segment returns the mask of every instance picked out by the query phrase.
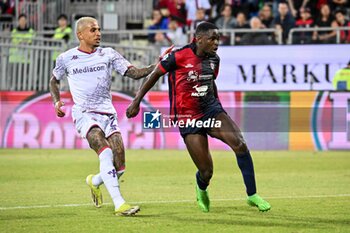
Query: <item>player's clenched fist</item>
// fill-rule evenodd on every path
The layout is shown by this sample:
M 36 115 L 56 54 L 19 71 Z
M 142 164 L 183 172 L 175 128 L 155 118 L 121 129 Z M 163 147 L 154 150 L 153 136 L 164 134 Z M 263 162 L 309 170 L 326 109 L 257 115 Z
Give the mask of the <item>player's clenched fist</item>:
M 137 113 L 138 115 L 140 109 L 139 104 L 134 101 L 128 106 L 126 113 L 126 116 L 129 118 L 133 118 L 133 117 L 137 116 Z
M 65 116 L 65 112 L 60 108 L 63 106 L 64 106 L 64 102 L 60 101 L 57 101 L 55 104 L 55 111 L 57 116 L 59 117 L 63 117 Z

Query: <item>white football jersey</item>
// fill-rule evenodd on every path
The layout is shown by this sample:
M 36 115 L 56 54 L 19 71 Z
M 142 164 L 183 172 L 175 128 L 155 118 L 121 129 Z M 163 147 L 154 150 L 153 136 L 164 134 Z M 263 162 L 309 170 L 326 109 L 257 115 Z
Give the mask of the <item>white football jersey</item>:
M 61 80 L 66 74 L 75 106 L 73 107 L 82 111 L 92 112 L 109 113 L 114 114 L 116 112 L 112 104 L 111 94 L 112 70 L 116 71 L 123 76 L 131 65 L 125 58 L 112 48 L 103 48 L 99 47 L 92 53 L 87 53 L 80 50 L 76 47 L 69 50 L 59 55 L 56 61 L 56 65 L 53 71 L 53 75 L 57 80 Z

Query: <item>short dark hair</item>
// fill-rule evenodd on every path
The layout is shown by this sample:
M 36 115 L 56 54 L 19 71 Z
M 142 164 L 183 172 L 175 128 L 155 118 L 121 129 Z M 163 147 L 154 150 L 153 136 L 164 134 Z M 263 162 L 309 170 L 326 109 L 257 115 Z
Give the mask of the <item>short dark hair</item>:
M 27 15 L 23 13 L 19 15 L 18 18 L 19 19 L 23 17 L 27 19 Z
M 219 28 L 215 25 L 209 22 L 204 22 L 206 21 L 199 23 L 196 29 L 195 34 L 197 36 L 204 33 L 208 32 L 210 30 L 214 30 Z
M 57 18 L 57 20 L 63 19 L 68 20 L 68 18 L 66 14 L 60 14 Z
M 343 14 L 341 15 L 346 15 L 346 13 L 344 9 L 338 8 L 340 9 L 338 9 L 334 12 L 334 16 L 335 15 L 339 13 Z

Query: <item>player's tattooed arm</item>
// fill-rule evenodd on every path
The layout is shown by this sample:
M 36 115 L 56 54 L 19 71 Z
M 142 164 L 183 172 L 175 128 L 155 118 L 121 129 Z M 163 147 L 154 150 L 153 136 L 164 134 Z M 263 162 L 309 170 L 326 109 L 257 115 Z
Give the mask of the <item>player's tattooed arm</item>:
M 155 68 L 157 64 L 152 64 L 154 65 L 150 65 L 144 68 L 139 69 L 135 67 L 130 67 L 125 74 L 127 76 L 134 79 L 140 79 L 149 75 Z M 162 60 L 164 56 L 170 53 L 174 47 L 174 45 L 172 45 L 164 51 L 160 57 L 159 55 L 159 61 Z
M 59 88 L 60 82 L 61 81 L 57 80 L 53 75 L 50 80 L 50 88 L 49 86 L 51 96 L 54 104 L 56 114 L 58 117 L 62 117 L 65 115 L 64 111 L 60 108 L 65 105 L 64 104 L 61 100 L 60 102 L 60 95 Z
M 127 76 L 133 79 L 137 80 L 145 77 L 151 73 L 154 69 L 156 65 L 154 64 L 153 64 L 143 68 L 130 67 L 125 74 L 125 76 Z
M 60 97 L 59 88 L 60 82 L 61 81 L 57 80 L 53 75 L 50 80 L 50 93 L 54 104 L 58 101 L 60 101 Z
M 164 72 L 158 67 L 156 67 L 148 77 L 139 90 L 136 95 L 134 99 L 127 109 L 126 115 L 129 118 L 135 117 L 138 113 L 140 109 L 139 105 L 145 95 L 156 83 L 163 74 L 164 76 Z

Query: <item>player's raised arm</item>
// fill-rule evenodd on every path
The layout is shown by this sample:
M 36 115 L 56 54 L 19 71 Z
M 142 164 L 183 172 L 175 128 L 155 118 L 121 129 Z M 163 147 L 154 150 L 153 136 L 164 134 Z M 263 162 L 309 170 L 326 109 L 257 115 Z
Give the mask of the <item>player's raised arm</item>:
M 137 68 L 133 66 L 129 68 L 125 74 L 125 76 L 129 77 L 136 80 L 143 78 L 150 74 L 154 69 L 156 65 L 154 64 L 153 64 L 143 68 Z
M 57 80 L 53 75 L 50 80 L 50 93 L 54 104 L 56 115 L 59 117 L 63 117 L 65 116 L 65 112 L 60 108 L 63 106 L 64 106 L 64 102 L 61 101 L 60 98 L 59 85 L 60 87 L 60 82 L 61 81 Z
M 138 114 L 139 110 L 139 107 L 140 103 L 145 95 L 156 83 L 161 76 L 164 75 L 164 72 L 157 66 L 149 76 L 146 81 L 141 87 L 137 93 L 134 99 L 130 105 L 129 106 L 126 112 L 127 117 L 130 118 L 134 117 Z
M 143 78 L 147 76 L 153 71 L 156 66 L 156 64 L 153 64 L 143 68 L 137 68 L 133 66 L 129 67 L 129 68 L 125 74 L 125 76 L 127 76 L 133 79 L 137 80 Z M 171 52 L 174 47 L 174 45 L 172 45 L 163 52 L 163 53 L 159 58 L 159 60 L 162 60 L 165 55 Z

